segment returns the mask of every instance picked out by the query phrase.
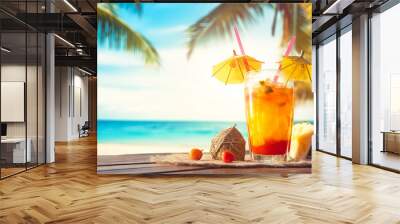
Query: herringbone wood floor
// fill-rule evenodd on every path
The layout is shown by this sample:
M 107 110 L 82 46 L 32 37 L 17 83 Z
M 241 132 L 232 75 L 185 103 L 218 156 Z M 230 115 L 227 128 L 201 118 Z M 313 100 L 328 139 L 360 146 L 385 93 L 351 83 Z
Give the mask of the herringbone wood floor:
M 172 223 L 381 223 L 400 223 L 400 175 L 367 166 L 352 165 L 349 161 L 320 153 L 314 153 L 313 174 L 291 175 L 287 178 L 276 175 L 259 176 L 203 177 L 166 177 L 100 176 L 96 174 L 96 142 L 94 138 L 87 138 L 81 141 L 57 145 L 57 163 L 40 167 L 10 178 L 0 181 L 0 223 Z

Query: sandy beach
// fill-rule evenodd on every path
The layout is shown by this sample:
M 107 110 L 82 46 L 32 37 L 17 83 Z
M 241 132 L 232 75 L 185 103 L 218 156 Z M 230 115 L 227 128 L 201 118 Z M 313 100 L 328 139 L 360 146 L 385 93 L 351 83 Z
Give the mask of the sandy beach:
M 114 155 L 133 154 L 156 153 L 177 153 L 182 152 L 186 153 L 187 152 L 194 147 L 202 149 L 205 151 L 209 151 L 209 146 L 205 145 L 173 145 L 151 144 L 127 144 L 103 143 L 99 143 L 97 149 L 97 155 Z

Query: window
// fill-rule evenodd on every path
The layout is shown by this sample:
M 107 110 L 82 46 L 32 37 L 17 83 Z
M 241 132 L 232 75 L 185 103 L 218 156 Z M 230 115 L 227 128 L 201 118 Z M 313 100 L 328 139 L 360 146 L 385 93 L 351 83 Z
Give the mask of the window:
M 352 158 L 352 94 L 352 34 L 351 29 L 348 32 L 344 33 L 340 36 L 340 94 L 340 154 L 345 157 Z
M 1 102 L 0 106 L 2 137 L 0 147 L 0 178 L 4 178 L 11 175 L 18 173 L 45 163 L 45 67 L 44 69 L 46 55 L 45 50 L 45 35 L 34 28 L 31 28 L 22 22 L 5 13 L 1 12 L 0 15 L 4 21 L 0 24 L 0 78 Z M 43 1 L 25 2 L 27 1 L 13 2 L 6 2 L 0 1 L 0 7 L 7 6 L 17 6 L 22 17 L 25 13 L 40 13 L 41 7 L 44 3 Z
M 324 151 L 332 153 L 336 153 L 336 41 L 333 36 L 332 40 L 326 43 L 319 45 L 318 52 L 318 100 L 318 118 L 318 149 Z
M 370 101 L 371 105 L 370 117 L 371 121 L 371 138 L 372 142 L 371 161 L 373 164 L 397 170 L 400 170 L 400 105 L 399 101 L 400 91 L 400 68 L 398 64 L 398 52 L 400 52 L 400 46 L 398 42 L 400 38 L 400 33 L 394 28 L 398 27 L 398 21 L 400 21 L 400 5 L 397 5 L 379 14 L 375 14 L 371 19 L 371 46 L 371 69 L 371 97 Z

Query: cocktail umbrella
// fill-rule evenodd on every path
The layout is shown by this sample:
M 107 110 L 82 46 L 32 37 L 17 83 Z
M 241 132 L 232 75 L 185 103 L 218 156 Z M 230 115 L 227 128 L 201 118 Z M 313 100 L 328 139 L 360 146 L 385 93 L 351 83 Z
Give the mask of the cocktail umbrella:
M 280 69 L 281 73 L 285 79 L 285 80 L 302 81 L 308 82 L 312 80 L 311 75 L 311 63 L 305 59 L 303 57 L 303 53 L 301 53 L 301 56 L 284 56 L 281 61 L 280 63 L 281 65 Z
M 226 84 L 236 84 L 244 82 L 246 76 L 248 72 L 253 71 L 260 71 L 262 62 L 252 57 L 246 55 L 242 55 L 238 56 L 234 50 L 233 56 L 221 62 L 214 66 L 212 72 L 213 76 L 222 82 Z

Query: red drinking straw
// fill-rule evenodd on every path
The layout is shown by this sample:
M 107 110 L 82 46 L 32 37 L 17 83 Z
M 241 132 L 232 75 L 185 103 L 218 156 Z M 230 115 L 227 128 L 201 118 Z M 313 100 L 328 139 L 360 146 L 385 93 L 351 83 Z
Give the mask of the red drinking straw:
M 242 44 L 241 39 L 239 34 L 238 29 L 236 25 L 234 25 L 234 30 L 237 41 L 242 55 L 245 55 L 244 49 Z
M 289 56 L 290 53 L 296 41 L 296 36 L 292 36 L 292 37 L 289 42 L 288 45 L 288 46 L 285 52 L 284 51 L 284 55 L 285 57 Z M 275 75 L 273 79 L 274 82 L 278 82 L 277 81 L 279 77 L 279 72 L 281 69 L 281 65 L 280 63 L 279 68 Z
M 238 43 L 242 56 L 245 56 L 245 54 L 242 42 L 239 34 L 238 29 L 236 25 L 234 25 L 234 30 L 236 39 Z M 248 63 L 246 59 L 247 58 L 244 58 L 244 62 L 246 70 L 247 71 L 251 70 L 249 68 L 249 67 Z

